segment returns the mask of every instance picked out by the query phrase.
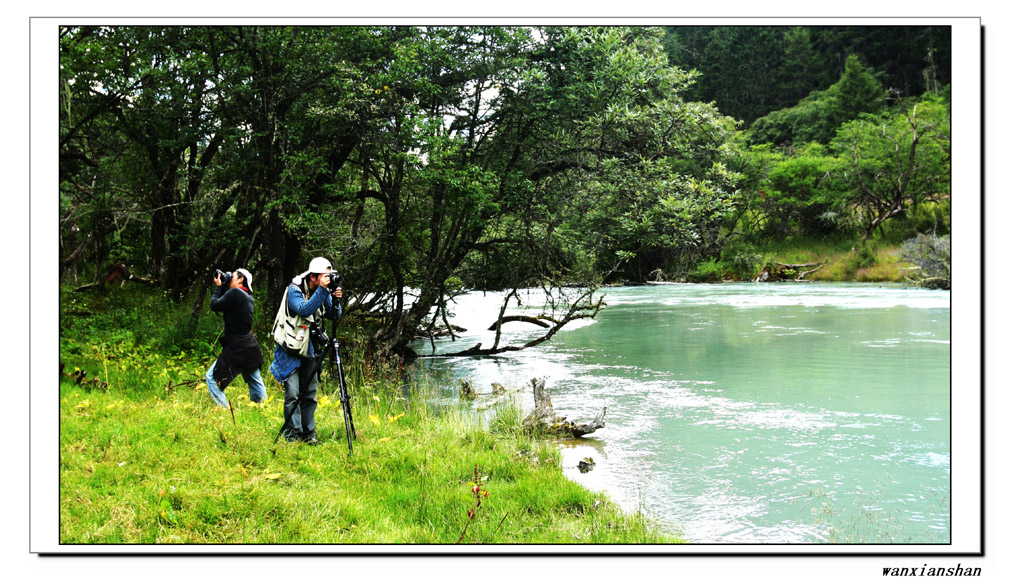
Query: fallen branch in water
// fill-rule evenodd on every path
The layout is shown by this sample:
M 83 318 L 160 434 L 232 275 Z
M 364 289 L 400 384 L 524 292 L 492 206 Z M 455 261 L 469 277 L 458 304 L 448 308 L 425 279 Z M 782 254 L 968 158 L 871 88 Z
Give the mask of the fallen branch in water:
M 502 324 L 516 321 L 533 324 L 543 328 L 548 328 L 550 325 L 543 321 L 545 319 L 554 321 L 550 317 L 544 316 L 533 317 L 521 315 L 516 315 L 512 316 L 505 316 L 498 321 L 490 325 L 487 330 L 494 331 L 499 328 Z
M 597 290 L 593 288 L 583 292 L 571 303 L 566 305 L 552 300 L 553 309 L 564 312 L 559 319 L 543 314 L 535 318 L 514 316 L 504 317 L 504 311 L 510 299 L 518 296 L 515 290 L 506 295 L 498 319 L 493 325 L 496 332 L 495 340 L 491 348 L 483 348 L 481 342 L 465 350 L 456 352 L 426 355 L 419 355 L 419 358 L 438 357 L 481 356 L 489 356 L 511 351 L 517 351 L 536 346 L 550 339 L 567 324 L 575 320 L 595 318 L 605 305 L 603 295 L 594 301 L 594 295 Z M 554 324 L 542 335 L 520 345 L 499 346 L 502 323 L 512 321 L 528 321 L 533 319 L 550 322 Z M 539 324 L 546 328 L 548 324 Z

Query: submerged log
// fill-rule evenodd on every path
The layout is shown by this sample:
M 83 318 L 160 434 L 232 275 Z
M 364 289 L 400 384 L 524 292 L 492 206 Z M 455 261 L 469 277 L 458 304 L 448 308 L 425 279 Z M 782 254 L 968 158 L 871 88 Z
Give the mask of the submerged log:
M 495 382 L 491 383 L 491 393 L 483 392 L 477 389 L 469 377 L 465 379 L 458 377 L 460 399 L 473 402 L 474 407 L 479 411 L 483 411 L 493 408 L 501 402 L 511 397 L 512 392 L 499 383 Z
M 524 419 L 524 428 L 531 431 L 554 436 L 573 437 L 577 438 L 591 433 L 600 428 L 605 427 L 606 406 L 602 409 L 593 421 L 587 424 L 577 424 L 555 414 L 549 393 L 544 389 L 546 381 L 533 378 L 531 382 L 533 389 L 535 405 L 534 411 Z
M 491 383 L 491 394 L 486 393 L 482 394 L 477 389 L 469 377 L 465 379 L 458 377 L 459 389 L 459 398 L 466 400 L 475 400 L 482 396 L 486 398 L 488 397 L 492 398 L 491 403 L 484 405 L 485 408 L 495 404 L 505 396 L 510 393 L 502 384 L 495 382 Z

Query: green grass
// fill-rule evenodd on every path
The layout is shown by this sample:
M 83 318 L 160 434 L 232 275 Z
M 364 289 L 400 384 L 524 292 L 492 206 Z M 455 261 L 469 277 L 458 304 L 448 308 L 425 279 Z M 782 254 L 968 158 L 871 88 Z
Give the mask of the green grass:
M 79 385 L 64 376 L 60 386 L 60 539 L 62 543 L 260 543 L 327 544 L 462 543 L 679 543 L 678 538 L 662 534 L 640 514 L 623 512 L 603 494 L 593 493 L 563 476 L 558 448 L 521 431 L 522 413 L 516 401 L 505 401 L 489 421 L 467 407 L 433 408 L 431 388 L 415 385 L 405 390 L 392 366 L 347 353 L 357 435 L 353 456 L 348 456 L 341 408 L 330 380 L 321 383 L 317 419 L 318 446 L 273 441 L 282 420 L 282 388 L 263 370 L 269 397 L 265 404 L 252 404 L 241 379 L 226 390 L 235 413 L 215 407 L 201 379 L 214 354 L 198 344 L 188 351 L 164 337 L 134 337 L 94 304 L 78 297 L 67 307 L 90 308 L 62 324 L 61 355 L 66 371 L 83 368 L 109 385 Z M 138 294 L 112 292 L 121 298 L 113 306 L 148 304 L 148 316 L 171 311 Z M 472 491 L 476 466 L 481 505 Z M 155 319 L 136 315 L 140 327 Z M 466 512 L 476 507 L 472 521 Z
M 818 238 L 808 237 L 775 242 L 756 247 L 757 252 L 766 263 L 777 263 L 797 264 L 826 262 L 825 266 L 809 276 L 808 280 L 836 282 L 897 282 L 903 279 L 903 268 L 908 265 L 899 258 L 899 246 L 874 240 L 864 243 L 858 238 Z

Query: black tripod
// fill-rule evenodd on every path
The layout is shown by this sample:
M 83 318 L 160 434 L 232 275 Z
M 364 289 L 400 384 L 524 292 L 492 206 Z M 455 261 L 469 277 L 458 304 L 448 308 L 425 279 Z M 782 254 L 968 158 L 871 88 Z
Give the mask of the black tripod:
M 328 337 L 323 328 L 313 325 L 310 330 L 310 335 L 316 351 L 315 357 L 311 359 L 311 368 L 308 377 L 303 378 L 299 381 L 300 395 L 304 394 L 313 378 L 318 375 L 321 379 L 323 365 L 327 357 L 330 358 L 331 374 L 335 365 L 340 391 L 339 396 L 344 416 L 345 430 L 349 452 L 349 456 L 353 456 L 352 438 L 356 437 L 349 396 L 339 352 L 339 343 L 335 335 L 336 321 L 331 322 L 331 333 Z M 287 418 L 275 438 L 275 444 L 288 426 L 289 422 Z

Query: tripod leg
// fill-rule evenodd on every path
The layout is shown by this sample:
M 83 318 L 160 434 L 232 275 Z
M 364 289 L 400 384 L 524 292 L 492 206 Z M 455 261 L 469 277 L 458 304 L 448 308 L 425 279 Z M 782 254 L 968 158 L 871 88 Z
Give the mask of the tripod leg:
M 347 408 L 348 406 L 347 415 L 347 419 L 350 429 L 352 437 L 357 438 L 354 424 L 353 419 L 353 415 L 350 404 L 350 397 L 348 393 L 347 402 Z
M 349 456 L 352 456 L 353 452 L 352 439 L 356 437 L 350 403 L 350 397 L 346 387 L 346 382 L 343 370 L 342 362 L 339 353 L 339 345 L 334 337 L 333 355 L 330 357 L 335 363 L 340 394 L 340 399 L 344 414 L 345 431 L 349 450 Z

